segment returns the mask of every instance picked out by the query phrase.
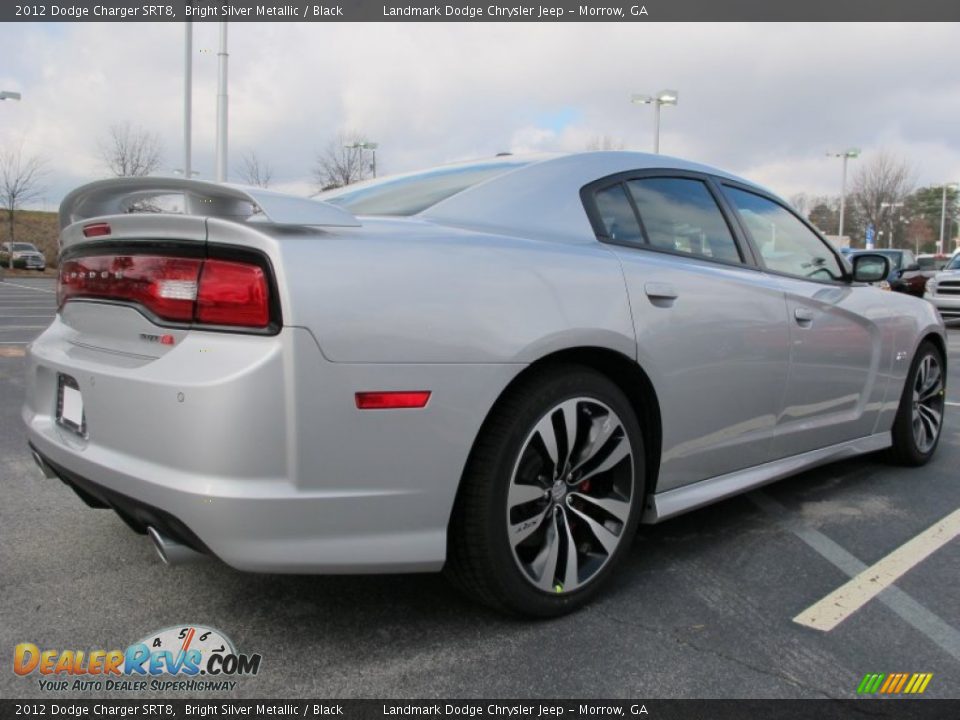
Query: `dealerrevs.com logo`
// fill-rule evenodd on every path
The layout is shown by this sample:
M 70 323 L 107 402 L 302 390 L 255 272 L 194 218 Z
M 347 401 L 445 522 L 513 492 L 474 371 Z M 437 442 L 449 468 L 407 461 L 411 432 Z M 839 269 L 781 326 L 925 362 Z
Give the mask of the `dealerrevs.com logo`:
M 192 691 L 213 690 L 232 691 L 239 682 L 234 678 L 257 675 L 262 659 L 261 654 L 240 654 L 227 636 L 215 629 L 197 625 L 183 625 L 166 628 L 130 645 L 125 649 L 96 649 L 80 650 L 42 649 L 32 642 L 19 643 L 14 649 L 13 670 L 19 676 L 37 676 L 40 690 L 53 692 L 94 691 Z

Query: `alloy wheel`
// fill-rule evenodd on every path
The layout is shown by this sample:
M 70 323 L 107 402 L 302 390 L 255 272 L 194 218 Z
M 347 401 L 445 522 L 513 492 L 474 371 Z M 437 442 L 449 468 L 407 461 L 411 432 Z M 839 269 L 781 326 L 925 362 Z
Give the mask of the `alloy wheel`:
M 537 588 L 545 592 L 567 593 L 589 584 L 607 563 L 623 540 L 634 498 L 634 459 L 630 441 L 620 418 L 609 406 L 593 398 L 577 397 L 557 404 L 540 418 L 522 446 L 510 482 L 506 508 L 509 542 L 514 559 L 526 579 Z
M 940 432 L 944 407 L 944 381 L 940 361 L 934 353 L 928 353 L 922 358 L 917 370 L 914 382 L 912 400 L 912 426 L 914 439 L 918 450 L 922 453 L 928 453 L 936 442 Z

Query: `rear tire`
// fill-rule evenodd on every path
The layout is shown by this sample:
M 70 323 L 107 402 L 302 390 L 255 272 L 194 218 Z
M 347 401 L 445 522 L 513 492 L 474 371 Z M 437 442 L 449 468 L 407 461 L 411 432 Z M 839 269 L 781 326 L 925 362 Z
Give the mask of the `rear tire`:
M 447 576 L 470 597 L 500 610 L 533 617 L 553 617 L 569 612 L 589 601 L 630 549 L 645 497 L 643 436 L 635 414 L 623 392 L 605 376 L 581 365 L 555 366 L 521 381 L 499 400 L 483 428 L 469 459 L 454 508 L 449 531 Z
M 939 349 L 930 341 L 924 341 L 919 347 L 909 370 L 892 430 L 893 443 L 886 453 L 887 461 L 904 466 L 920 466 L 926 464 L 933 456 L 941 436 L 945 397 L 945 369 L 943 357 Z

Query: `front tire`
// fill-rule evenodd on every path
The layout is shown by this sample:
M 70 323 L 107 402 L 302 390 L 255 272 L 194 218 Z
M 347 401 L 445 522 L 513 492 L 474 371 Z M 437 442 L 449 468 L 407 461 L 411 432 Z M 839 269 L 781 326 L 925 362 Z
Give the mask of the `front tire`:
M 520 382 L 497 403 L 481 432 L 466 469 L 450 523 L 447 574 L 468 595 L 498 609 L 529 616 L 550 617 L 572 611 L 590 600 L 629 550 L 645 497 L 643 436 L 635 414 L 623 392 L 605 376 L 584 366 L 556 366 Z
M 918 348 L 907 377 L 892 431 L 893 443 L 887 454 L 888 460 L 898 465 L 919 466 L 926 464 L 933 456 L 941 435 L 945 402 L 945 368 L 943 356 L 938 348 L 930 341 L 924 341 Z

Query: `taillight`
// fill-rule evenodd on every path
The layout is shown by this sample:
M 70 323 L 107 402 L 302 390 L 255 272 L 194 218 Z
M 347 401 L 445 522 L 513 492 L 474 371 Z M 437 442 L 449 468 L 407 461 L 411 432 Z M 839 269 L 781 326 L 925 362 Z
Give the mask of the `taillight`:
M 269 291 L 264 271 L 255 265 L 217 260 L 206 260 L 203 265 L 197 299 L 197 320 L 202 323 L 237 326 L 266 327 L 269 323 Z
M 270 322 L 269 286 L 263 269 L 255 264 L 221 260 L 132 255 L 128 256 L 96 256 L 67 260 L 61 263 L 58 286 L 58 307 L 75 298 L 91 298 L 136 303 L 160 319 L 173 322 L 257 328 L 266 328 Z

